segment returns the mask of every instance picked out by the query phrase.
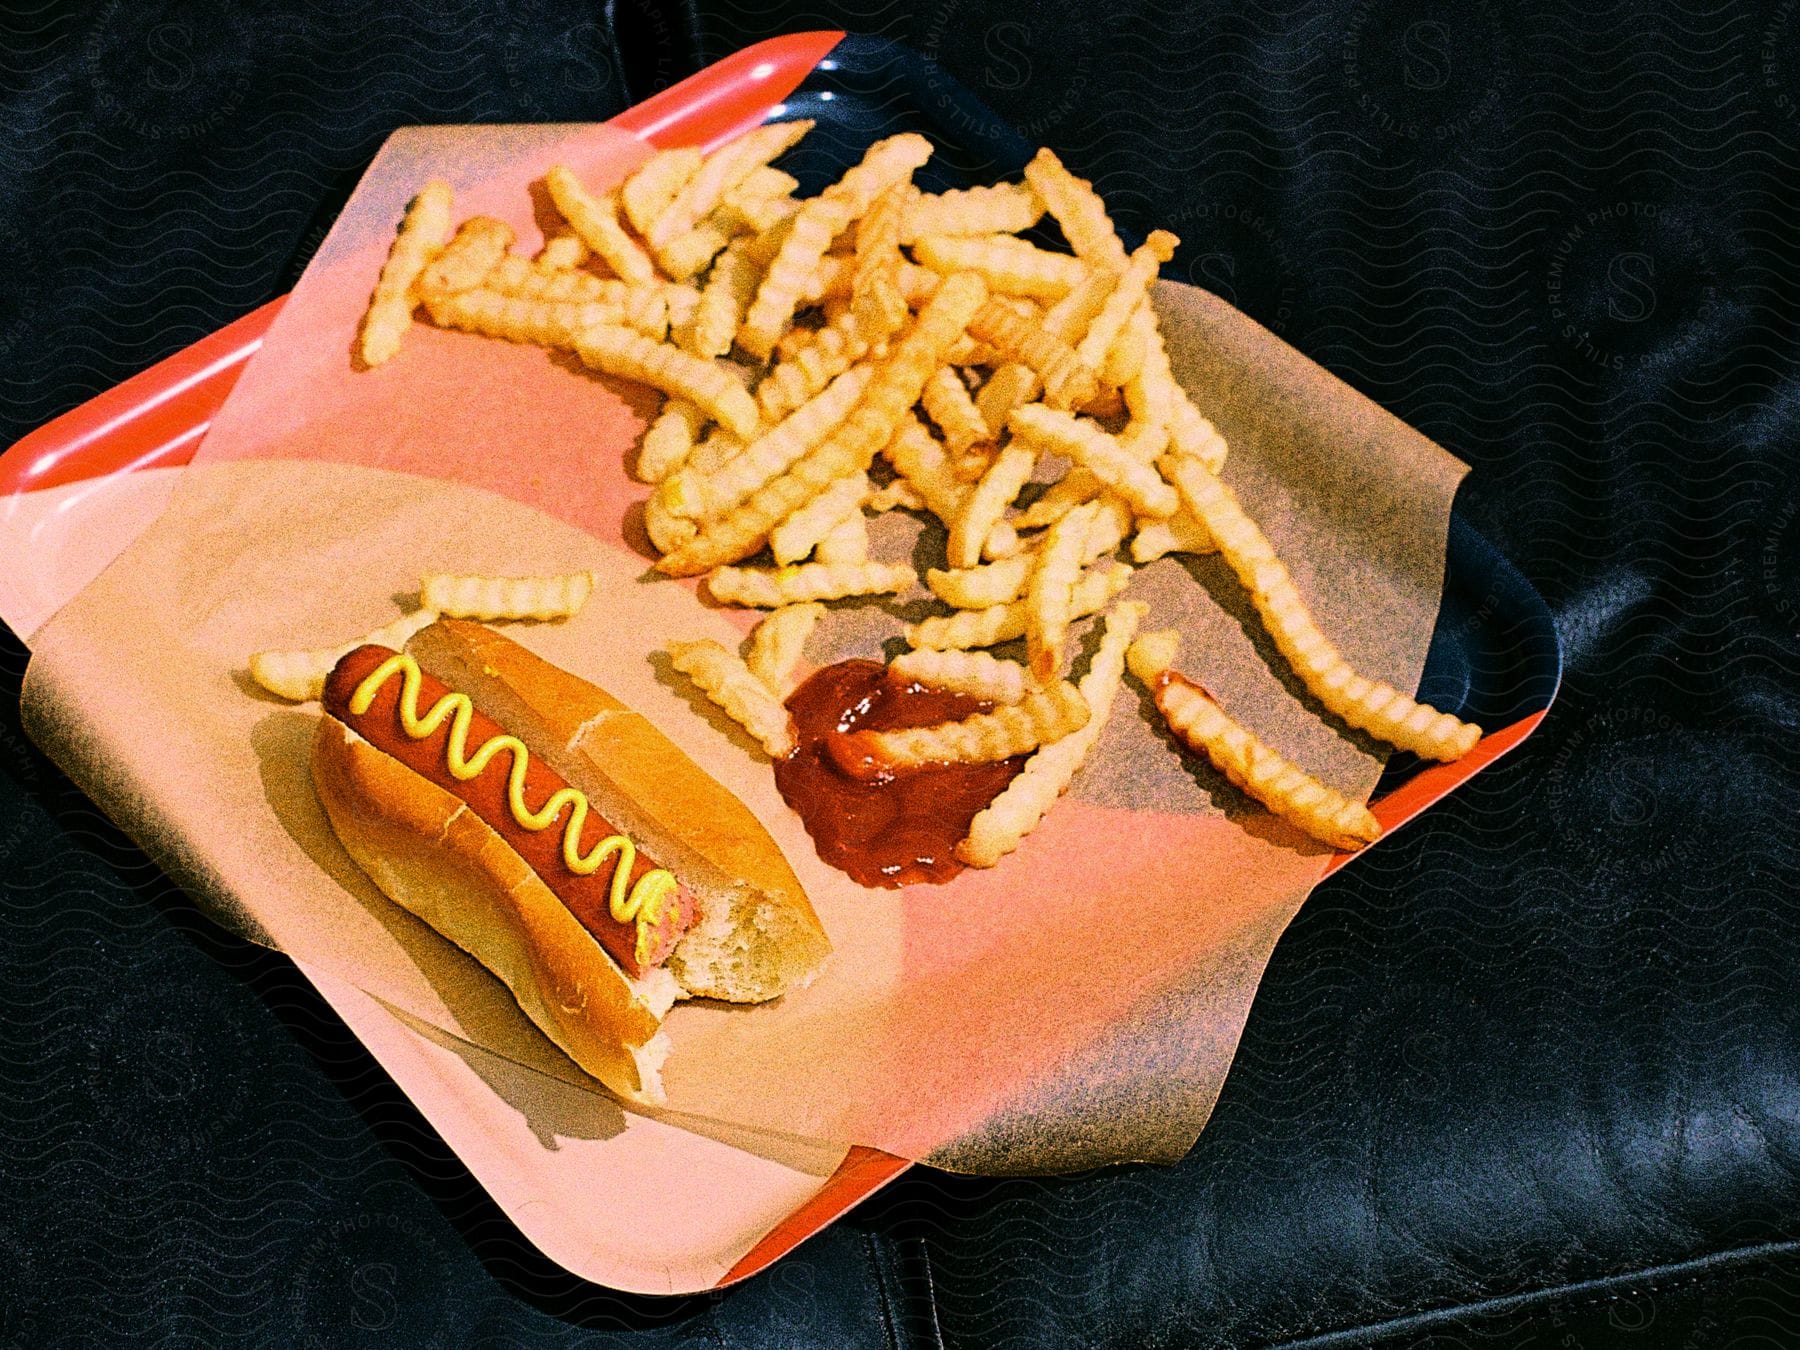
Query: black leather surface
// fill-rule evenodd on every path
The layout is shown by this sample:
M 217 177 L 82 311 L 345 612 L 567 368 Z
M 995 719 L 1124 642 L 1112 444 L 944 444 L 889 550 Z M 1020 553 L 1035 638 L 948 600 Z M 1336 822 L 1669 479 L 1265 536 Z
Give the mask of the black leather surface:
M 1545 728 L 1510 760 L 1318 891 L 1276 951 L 1212 1127 L 1180 1167 L 1006 1184 L 916 1175 L 761 1278 L 721 1298 L 650 1304 L 579 1285 L 539 1261 L 283 963 L 217 937 L 21 743 L 14 697 L 0 697 L 0 1196 L 0 1343 L 651 1344 L 1257 1345 L 1332 1335 L 1331 1344 L 1726 1346 L 1800 1342 L 1800 930 L 1794 905 L 1800 645 L 1800 267 L 1800 11 L 1781 0 L 1693 16 L 1680 4 L 1430 6 L 1419 0 L 1163 7 L 941 0 L 857 12 L 824 4 L 619 13 L 632 57 L 618 59 L 599 11 L 573 4 L 12 6 L 0 14 L 0 443 L 277 294 L 387 127 L 399 122 L 597 117 L 741 43 L 795 27 L 856 25 L 913 43 L 1100 184 L 1129 224 L 1175 228 L 1187 271 L 1476 466 L 1460 504 L 1550 600 L 1570 658 L 1564 693 Z

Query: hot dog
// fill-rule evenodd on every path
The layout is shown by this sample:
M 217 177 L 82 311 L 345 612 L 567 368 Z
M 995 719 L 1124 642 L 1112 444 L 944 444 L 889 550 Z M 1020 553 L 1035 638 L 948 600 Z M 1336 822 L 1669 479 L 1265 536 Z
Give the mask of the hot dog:
M 580 1065 L 623 1097 L 653 1103 L 661 1100 L 660 1067 L 669 1046 L 659 1022 L 676 999 L 699 995 L 739 1002 L 763 1001 L 811 981 L 830 946 L 782 853 L 747 809 L 642 718 L 602 691 L 477 624 L 444 619 L 419 633 L 402 652 L 366 644 L 341 657 L 327 681 L 312 766 L 319 799 L 345 848 L 384 892 L 463 947 L 505 981 L 524 1011 Z

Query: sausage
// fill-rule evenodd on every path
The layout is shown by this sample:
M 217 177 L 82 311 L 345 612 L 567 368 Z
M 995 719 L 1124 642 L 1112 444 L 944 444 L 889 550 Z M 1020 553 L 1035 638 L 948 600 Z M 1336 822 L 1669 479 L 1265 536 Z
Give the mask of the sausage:
M 364 645 L 343 656 L 328 677 L 323 697 L 324 709 L 374 746 L 461 800 L 518 852 L 591 935 L 633 979 L 663 962 L 693 919 L 693 899 L 685 886 L 679 886 L 674 903 L 665 905 L 655 930 L 645 935 L 643 959 L 639 959 L 639 923 L 619 922 L 610 913 L 610 892 L 619 854 L 606 859 L 591 875 L 572 872 L 562 857 L 567 810 L 545 829 L 532 831 L 519 824 L 510 808 L 508 786 L 514 755 L 499 753 L 473 778 L 461 781 L 449 771 L 447 748 L 454 719 L 448 719 L 425 738 L 408 736 L 399 710 L 403 681 L 397 674 L 383 682 L 365 714 L 352 714 L 349 701 L 362 681 L 395 651 L 379 645 Z M 535 753 L 527 760 L 524 799 L 535 810 L 568 783 Z M 473 709 L 464 752 L 472 759 L 481 745 L 507 730 L 477 708 Z M 590 804 L 579 842 L 583 855 L 616 830 Z M 423 671 L 417 709 L 421 718 L 451 689 Z M 632 863 L 630 885 L 659 865 L 640 850 Z

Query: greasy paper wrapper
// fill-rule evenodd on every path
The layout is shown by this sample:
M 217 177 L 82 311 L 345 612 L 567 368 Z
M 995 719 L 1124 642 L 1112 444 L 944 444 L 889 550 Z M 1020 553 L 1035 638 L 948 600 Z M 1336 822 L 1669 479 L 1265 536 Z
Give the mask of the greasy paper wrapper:
M 597 573 L 596 595 L 573 621 L 509 627 L 519 641 L 603 686 L 642 712 L 758 814 L 795 867 L 836 948 L 814 985 L 765 1007 L 681 1004 L 669 1015 L 668 1116 L 885 1150 L 963 1170 L 1021 1173 L 1180 1157 L 1196 1138 L 1218 1093 L 1271 947 L 1323 870 L 1328 852 L 1239 794 L 1202 760 L 1175 747 L 1141 688 L 1127 679 L 1096 750 L 1069 793 L 1015 855 L 942 886 L 866 890 L 821 862 L 755 745 L 672 672 L 660 649 L 668 639 L 710 636 L 735 644 L 755 616 L 723 612 L 653 571 L 626 460 L 660 397 L 533 348 L 415 325 L 397 358 L 369 372 L 352 357 L 360 317 L 405 201 L 433 173 L 453 180 L 460 216 L 482 211 L 511 221 L 526 248 L 540 239 L 536 178 L 561 159 L 598 185 L 619 181 L 646 153 L 637 140 L 602 126 L 403 131 L 387 144 L 284 308 L 158 522 L 36 635 L 24 693 L 28 726 L 57 762 L 209 911 L 240 932 L 341 977 L 427 1025 L 594 1093 L 596 1113 L 617 1108 L 525 1019 L 497 979 L 379 893 L 336 843 L 309 784 L 308 747 L 319 712 L 273 701 L 245 676 L 252 651 L 343 642 L 412 608 L 421 572 Z M 1464 466 L 1207 293 L 1163 282 L 1156 296 L 1178 375 L 1233 446 L 1225 476 L 1272 539 L 1320 621 L 1362 673 L 1415 689 L 1438 606 L 1450 501 Z M 1285 669 L 1230 571 L 1215 557 L 1170 557 L 1138 572 L 1127 595 L 1151 602 L 1150 626 L 1178 625 L 1186 635 L 1180 665 L 1266 741 L 1348 795 L 1366 799 L 1383 763 L 1380 748 L 1324 721 Z M 913 598 L 836 604 L 806 652 L 809 665 L 899 649 L 900 622 L 930 610 Z M 940 532 L 892 512 L 875 529 L 879 555 L 939 560 Z M 1095 645 L 1090 622 L 1078 651 L 1078 675 Z

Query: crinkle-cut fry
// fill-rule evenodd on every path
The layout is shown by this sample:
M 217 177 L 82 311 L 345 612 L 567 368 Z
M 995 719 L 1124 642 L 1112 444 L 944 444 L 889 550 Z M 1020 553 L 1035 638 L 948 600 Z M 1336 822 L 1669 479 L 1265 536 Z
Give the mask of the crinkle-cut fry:
M 1052 408 L 1067 409 L 1079 406 L 1093 398 L 1099 386 L 1096 372 L 1079 359 L 1073 347 L 1047 331 L 1041 318 L 1029 317 L 997 300 L 990 300 L 969 327 L 972 335 L 989 343 L 1002 358 L 1028 366 L 1040 378 L 1044 402 Z
M 1064 680 L 1030 691 L 1020 701 L 958 721 L 887 731 L 863 730 L 840 733 L 850 756 L 833 755 L 839 762 L 865 760 L 867 768 L 858 767 L 871 775 L 915 769 L 934 764 L 994 762 L 1029 752 L 1080 730 L 1090 718 L 1089 708 L 1076 687 Z
M 826 250 L 834 238 L 848 227 L 854 217 L 850 203 L 840 198 L 821 197 L 807 200 L 794 217 L 759 286 L 736 337 L 739 346 L 760 360 L 767 360 L 775 344 L 790 323 L 795 311 L 814 285 L 814 275 L 824 267 Z
M 533 261 L 539 268 L 550 271 L 563 271 L 578 268 L 591 256 L 591 249 L 574 233 L 565 233 L 548 238 Z
M 1020 529 L 1036 529 L 1053 524 L 1073 509 L 1097 498 L 1107 491 L 1106 484 L 1087 469 L 1077 465 L 1054 483 L 1016 518 L 1016 527 Z
M 1193 457 L 1169 455 L 1162 462 L 1177 485 L 1184 504 L 1208 530 L 1224 558 L 1247 591 L 1275 645 L 1309 691 L 1329 711 L 1347 723 L 1423 758 L 1452 761 L 1466 754 L 1482 736 L 1481 728 L 1414 700 L 1390 685 L 1358 675 L 1319 627 L 1263 532 L 1241 507 L 1234 492 Z
M 992 867 L 1021 844 L 1065 792 L 1106 727 L 1123 676 L 1126 651 L 1149 608 L 1141 602 L 1122 602 L 1108 612 L 1100 647 L 1078 687 L 1090 713 L 1088 722 L 1078 731 L 1034 753 L 1018 776 L 971 821 L 969 834 L 956 848 L 956 857 L 971 866 Z
M 600 325 L 586 329 L 577 337 L 576 350 L 585 364 L 606 373 L 652 385 L 670 395 L 693 403 L 734 434 L 748 438 L 757 428 L 759 417 L 756 403 L 733 376 L 714 363 L 702 360 L 672 345 L 656 342 L 633 330 L 619 325 Z
M 991 442 L 983 442 L 972 446 L 952 457 L 952 471 L 960 481 L 973 484 L 981 479 L 992 466 L 998 453 L 997 446 Z
M 1120 449 L 1141 463 L 1153 465 L 1168 448 L 1170 439 L 1168 427 L 1163 424 L 1132 419 L 1115 439 Z
M 749 669 L 778 700 L 785 700 L 789 681 L 802 656 L 805 643 L 827 610 L 820 602 L 805 602 L 776 609 L 761 621 L 752 632 L 746 662 Z
M 792 198 L 799 182 L 784 171 L 765 165 L 755 170 L 741 182 L 726 192 L 720 204 L 720 212 L 746 233 L 760 234 L 799 209 L 799 203 Z
M 982 609 L 962 610 L 949 616 L 933 616 L 906 627 L 905 638 L 911 647 L 943 650 L 988 647 L 1024 636 L 1027 624 L 1026 606 L 1023 600 Z M 1104 607 L 1128 583 L 1133 571 L 1131 565 L 1116 562 L 1091 568 L 1074 587 L 1071 618 L 1082 618 Z
M 408 204 L 379 276 L 363 324 L 359 349 L 363 362 L 372 369 L 397 354 L 403 337 L 411 322 L 416 300 L 414 286 L 434 256 L 444 247 L 449 230 L 453 197 L 450 185 L 442 179 L 431 179 Z
M 998 658 L 981 651 L 919 649 L 900 654 L 888 664 L 889 677 L 905 682 L 915 682 L 933 688 L 1003 704 L 1017 703 L 1023 699 L 1028 687 L 1026 669 L 1017 662 Z
M 700 288 L 684 282 L 667 282 L 658 287 L 667 304 L 668 322 L 670 329 L 680 328 L 685 331 L 692 323 L 696 315 L 701 296 Z
M 515 577 L 473 575 L 427 574 L 421 581 L 421 605 L 448 617 L 487 621 L 531 619 L 543 621 L 573 617 L 584 606 L 594 587 L 593 572 L 583 571 L 577 573 Z
M 914 242 L 914 259 L 941 276 L 970 271 L 980 275 L 994 293 L 1059 299 L 1087 275 L 1087 266 L 1074 256 L 1048 252 L 1009 235 L 969 236 L 927 235 Z
M 1161 520 L 1174 515 L 1180 504 L 1176 491 L 1151 466 L 1135 458 L 1101 428 L 1076 416 L 1037 405 L 1028 405 L 1014 411 L 1008 423 L 1015 436 L 1074 460 L 1127 500 L 1135 514 Z
M 506 254 L 513 240 L 512 228 L 502 221 L 480 216 L 465 220 L 455 234 L 420 273 L 416 285 L 421 299 L 451 295 L 478 287 Z
M 780 701 L 738 656 L 711 639 L 670 642 L 668 649 L 674 668 L 687 675 L 700 690 L 752 736 L 772 759 L 779 759 L 794 749 L 795 737 L 791 717 Z
M 877 367 L 862 402 L 828 437 L 778 478 L 769 482 L 731 516 L 713 523 L 677 554 L 663 557 L 656 566 L 669 575 L 689 575 L 748 556 L 766 536 L 774 524 L 839 477 L 868 468 L 876 454 L 887 444 L 922 392 L 924 382 L 941 361 L 943 351 L 960 336 L 973 313 L 987 297 L 980 277 L 966 275 L 947 279 L 906 332 Z
M 1042 389 L 1041 377 L 1030 366 L 1022 362 L 1008 362 L 998 367 L 976 395 L 976 404 L 992 436 L 996 438 L 1005 430 L 1008 418 L 1015 409 L 1034 400 Z
M 697 522 L 673 509 L 663 490 L 669 485 L 666 480 L 645 502 L 644 513 L 645 530 L 652 544 L 660 554 L 668 554 L 678 550 L 696 537 L 699 529 Z
M 300 702 L 321 698 L 327 676 L 344 655 L 362 645 L 371 643 L 400 649 L 415 634 L 439 617 L 432 609 L 420 609 L 351 641 L 331 648 L 289 651 L 265 651 L 254 654 L 249 661 L 249 674 L 261 687 L 280 698 Z
M 1203 554 L 1218 551 L 1210 532 L 1185 508 L 1166 520 L 1141 522 L 1131 541 L 1131 554 L 1133 562 L 1141 566 L 1168 554 L 1177 552 Z
M 720 213 L 716 213 L 691 230 L 677 237 L 658 251 L 657 258 L 668 275 L 678 281 L 687 281 L 702 272 L 730 242 L 736 232 L 733 223 Z
M 778 421 L 813 397 L 867 354 L 868 348 L 855 317 L 848 314 L 820 329 L 807 331 L 807 338 L 797 346 L 797 350 L 770 370 L 757 387 L 756 396 L 764 418 L 770 422 Z
M 926 574 L 927 586 L 942 600 L 960 609 L 980 609 L 1008 603 L 1023 595 L 1038 560 L 1028 551 L 1012 557 L 968 569 L 929 569 Z M 1125 504 L 1109 494 L 1091 502 L 1093 514 L 1080 554 L 1081 566 L 1113 552 L 1130 530 L 1134 520 Z
M 1114 289 L 1118 272 L 1094 266 L 1077 286 L 1045 310 L 1042 325 L 1045 332 L 1073 347 L 1088 330 Z
M 625 180 L 620 189 L 621 204 L 627 220 L 640 235 L 646 235 L 656 219 L 690 178 L 698 172 L 704 160 L 704 154 L 696 147 L 684 146 L 656 152 Z
M 902 476 L 872 492 L 866 504 L 868 509 L 879 514 L 898 509 L 921 511 L 928 509 L 925 498 L 913 484 Z
M 1123 331 L 1107 350 L 1101 372 L 1102 386 L 1116 391 L 1136 375 L 1146 358 L 1151 334 L 1157 324 L 1154 308 L 1146 296 L 1133 310 Z
M 513 254 L 507 254 L 490 272 L 480 288 L 523 299 L 561 303 L 576 302 L 603 302 L 622 305 L 628 292 L 627 284 L 614 279 L 602 279 L 584 271 L 574 269 L 554 270 Z
M 1172 257 L 1178 238 L 1167 231 L 1157 230 L 1151 233 L 1144 244 L 1133 252 L 1117 283 L 1076 347 L 1077 354 L 1092 370 L 1106 370 L 1108 353 L 1126 331 L 1134 312 L 1144 303 L 1160 266 Z
M 1222 469 L 1229 447 L 1224 438 L 1197 409 L 1184 389 L 1176 385 L 1175 414 L 1170 426 L 1170 448 L 1176 453 L 1197 458 L 1210 473 L 1217 475 Z
M 916 491 L 926 506 L 947 528 L 959 515 L 970 488 L 956 479 L 948 453 L 916 415 L 908 414 L 901 422 L 883 453 L 900 477 Z
M 1206 756 L 1236 787 L 1309 835 L 1336 848 L 1353 852 L 1381 837 L 1381 827 L 1365 806 L 1350 800 L 1298 768 L 1225 713 L 1203 688 L 1171 670 L 1180 640 L 1173 629 L 1143 636 L 1132 643 L 1127 657 L 1132 674 L 1150 690 L 1169 728 L 1191 749 Z
M 1040 149 L 1024 170 L 1026 181 L 1034 188 L 1049 212 L 1057 220 L 1075 255 L 1114 272 L 1126 267 L 1126 255 L 1102 200 L 1090 182 L 1071 173 L 1054 153 L 1046 147 Z
M 813 551 L 814 560 L 824 564 L 858 564 L 869 560 L 870 540 L 866 520 L 860 510 L 840 521 L 820 539 Z
M 696 519 L 713 520 L 730 513 L 820 443 L 849 415 L 867 392 L 876 372 L 870 365 L 859 365 L 843 373 L 791 415 L 759 435 L 712 475 L 685 474 L 671 480 L 671 499 L 679 511 Z
M 1035 446 L 1016 441 L 1001 451 L 988 471 L 967 495 L 949 530 L 947 556 L 952 567 L 969 568 L 979 564 L 987 537 L 1030 477 L 1039 458 Z
M 708 359 L 726 356 L 761 278 L 761 270 L 749 259 L 747 243 L 740 240 L 730 244 L 715 262 L 704 285 L 692 324 L 687 333 L 689 350 L 696 356 Z
M 723 429 L 715 426 L 709 429 L 690 454 L 688 464 L 696 473 L 709 475 L 719 471 L 746 448 L 745 442 Z
M 1051 681 L 1061 669 L 1073 603 L 1073 588 L 1080 574 L 1087 535 L 1100 509 L 1097 502 L 1078 507 L 1052 526 L 1036 553 L 1025 596 L 1027 619 L 1027 662 L 1034 679 L 1041 684 Z
M 928 161 L 932 153 L 931 143 L 919 133 L 908 132 L 878 140 L 867 149 L 861 161 L 850 168 L 821 195 L 842 200 L 850 206 L 853 219 L 869 210 L 876 198 L 896 184 L 909 183 L 914 172 Z
M 578 334 L 594 325 L 626 322 L 629 316 L 615 304 L 596 301 L 574 303 L 530 300 L 478 288 L 426 298 L 426 311 L 435 325 L 555 349 L 573 349 Z
M 646 431 L 639 446 L 634 476 L 641 482 L 654 484 L 661 482 L 686 463 L 693 450 L 696 438 L 706 421 L 706 415 L 695 405 L 685 400 L 671 398 Z
M 937 426 L 946 445 L 952 453 L 961 453 L 976 443 L 990 439 L 990 433 L 963 379 L 954 367 L 945 365 L 935 372 L 926 383 L 922 396 L 923 409 Z
M 898 277 L 898 281 L 903 295 L 910 307 L 919 308 L 931 298 L 942 279 L 938 273 L 910 261 L 903 261 Z
M 777 564 L 794 563 L 806 558 L 837 525 L 853 516 L 860 518 L 862 501 L 869 495 L 870 485 L 866 472 L 860 471 L 840 479 L 792 513 L 771 530 L 770 547 Z
M 889 274 L 902 257 L 900 250 L 900 223 L 902 210 L 912 191 L 909 183 L 898 183 L 880 194 L 856 225 L 852 291 L 854 295 L 862 291 L 875 279 Z
M 754 170 L 764 166 L 797 143 L 815 125 L 810 118 L 764 124 L 743 133 L 707 155 L 701 166 L 682 186 L 645 232 L 645 240 L 658 251 L 688 232 L 719 207 L 726 193 L 744 181 Z
M 591 194 L 566 164 L 551 166 L 544 177 L 546 188 L 556 207 L 577 235 L 620 278 L 632 285 L 647 286 L 656 280 L 655 266 L 642 246 L 625 231 L 618 220 L 619 194 L 612 191 L 599 197 Z
M 756 608 L 774 608 L 804 602 L 906 592 L 917 580 L 910 564 L 890 564 L 868 561 L 849 564 L 801 563 L 772 569 L 719 566 L 708 575 L 707 590 L 721 603 Z
M 1044 203 L 1033 188 L 1027 183 L 1003 183 L 915 196 L 907 205 L 900 224 L 900 242 L 908 245 L 927 235 L 949 235 L 1017 234 L 1034 226 L 1044 213 Z

